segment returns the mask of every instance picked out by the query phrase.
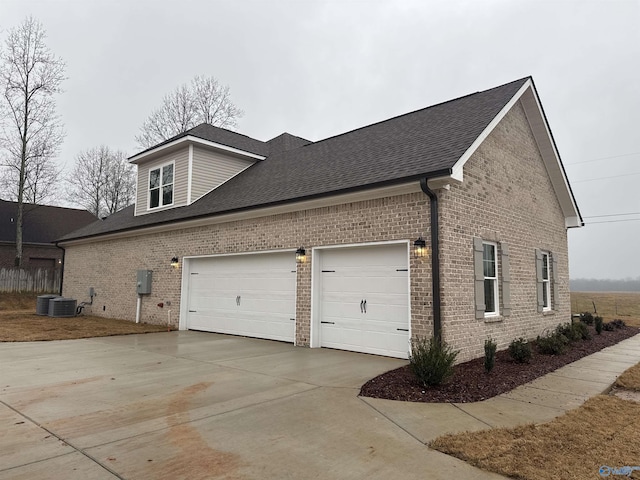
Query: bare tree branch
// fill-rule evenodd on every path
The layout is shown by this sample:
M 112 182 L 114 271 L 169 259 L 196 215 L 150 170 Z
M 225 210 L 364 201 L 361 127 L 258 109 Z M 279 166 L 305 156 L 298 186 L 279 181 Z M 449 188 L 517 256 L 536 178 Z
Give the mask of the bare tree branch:
M 5 194 L 16 199 L 18 204 L 16 224 L 16 265 L 22 265 L 22 231 L 25 202 L 42 201 L 54 194 L 59 172 L 53 163 L 64 138 L 63 128 L 55 109 L 54 95 L 60 92 L 64 78 L 65 63 L 45 46 L 46 33 L 42 25 L 32 17 L 28 17 L 21 25 L 9 31 L 4 48 L 0 49 L 0 130 L 0 166 Z
M 161 107 L 155 110 L 144 122 L 136 139 L 141 148 L 148 148 L 200 124 L 205 123 L 225 128 L 232 128 L 237 126 L 237 119 L 241 118 L 244 112 L 231 101 L 229 86 L 221 86 L 214 77 L 195 76 L 192 80 L 190 86 L 185 84 L 178 87 L 171 93 L 163 97 Z
M 79 153 L 76 157 L 76 164 L 68 182 L 68 194 L 70 199 L 85 208 L 98 217 L 104 217 L 116 212 L 133 203 L 135 195 L 135 186 L 136 176 L 134 166 L 128 163 L 125 152 L 119 151 L 112 151 L 109 147 L 102 145 Z

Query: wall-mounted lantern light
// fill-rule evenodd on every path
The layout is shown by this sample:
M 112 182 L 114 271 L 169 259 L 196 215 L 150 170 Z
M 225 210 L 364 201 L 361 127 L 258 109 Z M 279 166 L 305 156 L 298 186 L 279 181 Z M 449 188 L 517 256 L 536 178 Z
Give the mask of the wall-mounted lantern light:
M 419 237 L 418 239 L 414 241 L 414 252 L 417 257 L 423 257 L 427 255 L 427 251 L 426 242 L 422 237 Z
M 177 256 L 173 256 L 171 260 L 171 267 L 175 268 L 173 269 L 178 269 L 179 267 L 179 260 Z
M 301 247 L 296 250 L 296 263 L 297 263 L 301 264 L 306 262 L 306 250 L 302 247 Z

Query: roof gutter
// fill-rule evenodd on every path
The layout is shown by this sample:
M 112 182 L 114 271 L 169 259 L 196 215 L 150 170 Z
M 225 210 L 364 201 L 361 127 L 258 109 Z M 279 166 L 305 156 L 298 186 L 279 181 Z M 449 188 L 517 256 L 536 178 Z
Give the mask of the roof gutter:
M 431 257 L 432 263 L 431 268 L 432 272 L 433 324 L 433 335 L 438 343 L 442 340 L 441 303 L 439 248 L 438 196 L 428 187 L 428 178 L 425 177 L 420 180 L 420 186 L 422 190 L 430 199 L 430 222 L 431 244 Z

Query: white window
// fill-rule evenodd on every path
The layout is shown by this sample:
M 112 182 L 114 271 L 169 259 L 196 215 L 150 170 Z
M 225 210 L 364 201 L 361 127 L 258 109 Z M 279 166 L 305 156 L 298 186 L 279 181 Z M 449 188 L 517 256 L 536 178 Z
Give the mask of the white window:
M 174 163 L 170 163 L 160 167 L 154 168 L 149 171 L 149 188 L 148 197 L 149 209 L 171 205 L 173 204 L 174 172 Z
M 542 252 L 542 273 L 541 277 L 542 287 L 542 295 L 543 311 L 551 311 L 551 295 L 550 266 L 550 256 L 548 252 Z
M 485 317 L 499 316 L 499 298 L 498 275 L 497 244 L 490 242 L 483 242 L 483 263 L 484 285 L 484 291 Z

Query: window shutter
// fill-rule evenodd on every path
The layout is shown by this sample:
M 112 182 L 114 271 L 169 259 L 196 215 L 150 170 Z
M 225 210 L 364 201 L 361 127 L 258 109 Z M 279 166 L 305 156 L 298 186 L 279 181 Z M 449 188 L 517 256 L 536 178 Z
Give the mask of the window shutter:
M 558 255 L 552 251 L 551 255 L 551 259 L 552 279 L 552 296 L 553 294 L 552 302 L 552 306 L 554 310 L 558 310 L 559 300 L 559 287 Z
M 536 268 L 536 287 L 537 297 L 537 311 L 542 312 L 544 307 L 543 288 L 544 288 L 543 281 L 543 260 L 542 251 L 538 249 L 535 250 Z
M 503 316 L 509 316 L 511 312 L 510 291 L 510 271 L 509 254 L 508 245 L 504 243 L 500 243 L 501 251 L 501 258 L 502 274 L 501 278 L 502 290 L 502 300 L 503 304 L 502 313 Z
M 485 314 L 484 291 L 484 278 L 483 255 L 483 245 L 482 238 L 474 237 L 473 241 L 474 259 L 474 274 L 475 296 L 475 319 L 483 319 Z

